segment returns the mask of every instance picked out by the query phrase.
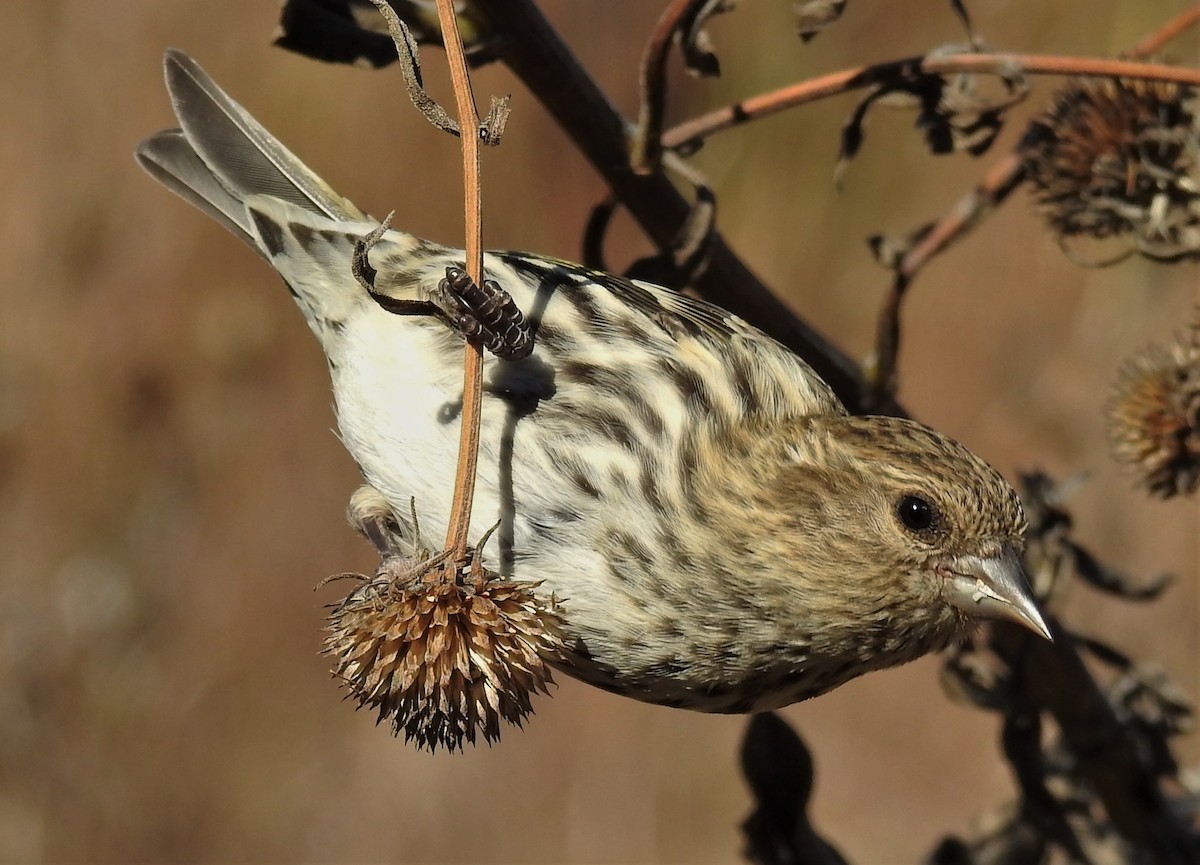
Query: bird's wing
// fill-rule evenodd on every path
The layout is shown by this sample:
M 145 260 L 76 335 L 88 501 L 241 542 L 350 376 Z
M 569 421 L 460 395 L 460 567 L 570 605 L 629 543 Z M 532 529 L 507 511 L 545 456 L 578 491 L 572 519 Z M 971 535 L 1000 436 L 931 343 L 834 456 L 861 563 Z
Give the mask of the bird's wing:
M 744 320 L 712 304 L 657 285 L 585 268 L 581 265 L 517 253 L 501 253 L 495 256 L 526 279 L 535 278 L 541 284 L 559 284 L 558 291 L 575 311 L 586 329 L 615 331 L 613 343 L 627 339 L 658 355 L 680 388 L 706 391 L 715 412 L 735 422 L 823 414 L 846 414 L 846 410 L 829 387 L 803 359 Z M 612 304 L 596 304 L 601 293 L 619 302 L 622 312 L 614 312 Z

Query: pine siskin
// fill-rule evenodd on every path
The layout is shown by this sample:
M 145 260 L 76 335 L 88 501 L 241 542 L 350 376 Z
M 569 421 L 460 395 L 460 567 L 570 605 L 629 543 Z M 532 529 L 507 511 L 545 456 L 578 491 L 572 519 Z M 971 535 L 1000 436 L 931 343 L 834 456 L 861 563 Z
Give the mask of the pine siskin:
M 533 583 L 557 603 L 566 650 L 554 665 L 594 685 L 649 702 L 713 712 L 763 711 L 821 694 L 867 671 L 902 664 L 962 636 L 979 615 L 1007 618 L 1050 636 L 1029 593 L 1020 563 L 1025 521 L 1016 494 L 998 473 L 957 443 L 913 420 L 852 416 L 806 363 L 754 328 L 710 304 L 655 286 L 528 254 L 501 252 L 485 255 L 486 285 L 476 288 L 461 273 L 463 252 L 387 229 L 326 186 L 180 52 L 165 55 L 167 85 L 182 129 L 157 133 L 138 146 L 137 159 L 156 178 L 236 234 L 280 272 L 327 355 L 342 438 L 372 487 L 390 504 L 400 545 L 414 528 L 402 515 L 415 497 L 425 533 L 443 533 L 449 521 L 462 393 L 461 353 L 464 335 L 488 345 L 473 542 L 498 522 L 499 573 Z

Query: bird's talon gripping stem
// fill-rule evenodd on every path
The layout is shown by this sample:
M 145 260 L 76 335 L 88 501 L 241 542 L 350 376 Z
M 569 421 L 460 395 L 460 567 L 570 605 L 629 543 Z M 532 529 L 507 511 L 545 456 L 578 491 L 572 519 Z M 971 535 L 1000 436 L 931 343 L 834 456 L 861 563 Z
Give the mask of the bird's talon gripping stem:
M 533 335 L 527 320 L 510 295 L 493 280 L 484 280 L 481 286 L 475 284 L 463 268 L 451 266 L 446 268 L 446 277 L 439 283 L 437 300 L 454 327 L 469 341 L 483 347 L 503 360 L 517 360 L 528 356 L 533 350 Z

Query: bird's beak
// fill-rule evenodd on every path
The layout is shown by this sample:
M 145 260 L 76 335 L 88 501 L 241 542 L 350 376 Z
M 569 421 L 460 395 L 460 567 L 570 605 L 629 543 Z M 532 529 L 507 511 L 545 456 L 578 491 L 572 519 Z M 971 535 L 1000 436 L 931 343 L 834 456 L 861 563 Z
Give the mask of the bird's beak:
M 990 556 L 963 555 L 951 560 L 946 568 L 947 584 L 947 599 L 954 605 L 970 615 L 1004 619 L 1017 623 L 1052 641 L 1053 637 L 1031 593 L 1019 555 L 1013 547 L 1006 544 L 998 555 Z

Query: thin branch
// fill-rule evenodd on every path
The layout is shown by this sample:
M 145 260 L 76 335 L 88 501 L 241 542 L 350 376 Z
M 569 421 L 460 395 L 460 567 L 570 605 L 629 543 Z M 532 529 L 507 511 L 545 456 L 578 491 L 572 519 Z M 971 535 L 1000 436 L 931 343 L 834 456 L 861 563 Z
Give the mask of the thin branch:
M 630 158 L 634 170 L 641 175 L 657 169 L 662 153 L 661 136 L 664 118 L 666 98 L 666 67 L 675 34 L 693 14 L 695 9 L 702 6 L 710 0 L 674 0 L 664 11 L 644 49 L 640 67 L 640 106 L 637 126 L 631 137 Z
M 676 154 L 668 151 L 662 154 L 661 166 L 685 180 L 693 188 L 694 202 L 692 209 L 668 249 L 639 259 L 626 267 L 623 272 L 627 277 L 670 286 L 692 285 L 707 266 L 716 220 L 716 197 L 711 185 L 695 166 Z M 605 237 L 619 203 L 610 193 L 603 201 L 593 208 L 585 226 L 582 245 L 583 261 L 590 267 L 600 270 L 610 270 L 605 263 L 604 247 Z
M 470 130 L 472 134 L 460 135 L 463 158 L 466 266 L 467 272 L 476 285 L 482 285 L 484 280 L 482 257 L 482 218 L 480 168 L 480 120 L 474 102 L 464 49 L 452 0 L 437 0 L 437 6 L 457 107 L 460 128 Z M 454 551 L 454 559 L 463 560 L 467 554 L 469 529 L 477 470 L 482 398 L 482 348 L 468 340 L 464 349 L 464 386 L 459 449 L 450 524 L 445 548 Z
M 1153 55 L 1188 29 L 1200 22 L 1200 2 L 1169 21 L 1158 30 L 1136 45 L 1126 56 L 1133 58 L 1144 58 Z
M 997 53 L 967 53 L 947 55 L 923 55 L 845 70 L 805 81 L 739 101 L 680 124 L 664 133 L 662 144 L 665 149 L 694 150 L 707 138 L 724 130 L 801 105 L 857 89 L 869 87 L 909 70 L 925 74 L 974 73 L 1006 74 L 1014 69 L 1030 74 L 1070 76 L 1115 77 L 1200 85 L 1200 70 L 1162 65 L 1107 59 Z
M 1024 178 L 1023 163 L 1019 153 L 1013 153 L 993 165 L 986 173 L 981 181 L 968 195 L 963 198 L 915 245 L 905 255 L 896 272 L 907 283 L 934 256 L 973 227 L 1009 195 Z
M 407 91 L 414 104 L 434 126 L 459 137 L 462 142 L 467 273 L 477 286 L 483 284 L 482 249 L 482 215 L 480 185 L 480 143 L 498 144 L 508 115 L 507 99 L 493 100 L 485 125 L 481 124 L 472 93 L 465 52 L 452 0 L 437 0 L 438 15 L 456 101 L 458 121 L 453 118 L 424 91 L 416 40 L 386 0 L 371 0 L 386 22 L 398 56 Z M 482 349 L 468 339 L 464 351 L 464 386 L 459 449 L 451 511 L 445 549 L 455 570 L 468 556 L 468 538 L 477 470 L 482 394 Z M 356 277 L 364 281 L 359 271 L 370 268 L 366 258 L 367 244 L 356 253 Z M 461 135 L 461 128 L 471 129 L 471 134 Z M 373 293 L 367 277 L 364 286 Z

